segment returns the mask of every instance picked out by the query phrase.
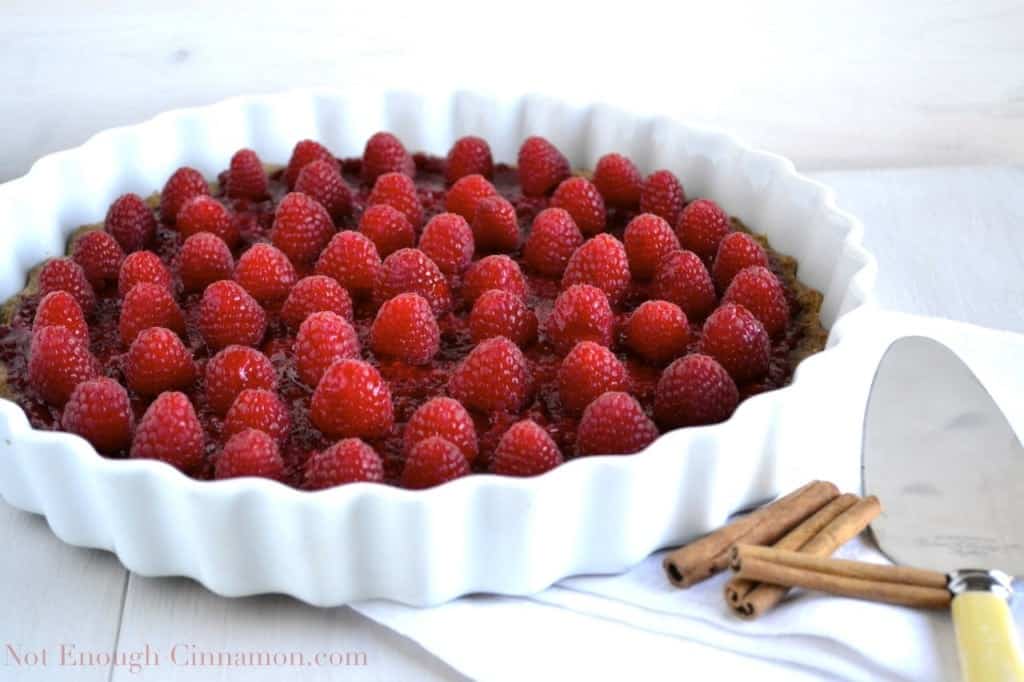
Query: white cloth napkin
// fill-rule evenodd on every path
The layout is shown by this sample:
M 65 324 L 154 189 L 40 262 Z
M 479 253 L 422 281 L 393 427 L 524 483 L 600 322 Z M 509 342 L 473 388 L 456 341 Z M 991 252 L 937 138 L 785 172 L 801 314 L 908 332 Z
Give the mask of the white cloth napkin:
M 755 670 L 761 679 L 954 680 L 959 678 L 951 621 L 946 613 L 919 611 L 815 594 L 798 593 L 756 622 L 742 622 L 727 611 L 722 598 L 723 575 L 684 591 L 671 588 L 661 572 L 659 552 L 620 576 L 573 576 L 532 597 L 470 596 L 426 610 L 380 601 L 355 604 L 354 609 L 414 640 L 459 671 L 478 680 L 643 678 L 674 670 L 679 676 L 701 679 L 715 670 L 729 680 Z M 816 477 L 834 481 L 844 490 L 860 490 L 860 432 L 866 398 L 878 360 L 893 339 L 908 335 L 928 335 L 948 345 L 968 363 L 1005 412 L 1019 437 L 1024 431 L 1024 336 L 946 320 L 869 310 L 844 319 L 842 328 L 858 351 L 850 356 L 850 368 L 821 389 L 818 409 L 797 428 L 781 423 L 779 436 L 792 454 L 792 476 L 797 483 Z M 862 538 L 843 547 L 837 556 L 884 562 L 882 555 Z M 1016 608 L 1019 633 L 1024 634 L 1024 612 L 1019 599 Z

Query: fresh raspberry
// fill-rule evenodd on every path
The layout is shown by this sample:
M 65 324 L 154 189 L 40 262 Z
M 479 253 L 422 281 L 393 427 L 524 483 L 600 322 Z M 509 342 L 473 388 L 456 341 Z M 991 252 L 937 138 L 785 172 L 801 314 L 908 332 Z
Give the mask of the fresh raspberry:
M 89 329 L 80 306 L 72 295 L 64 291 L 54 291 L 43 296 L 37 307 L 32 327 L 34 331 L 49 326 L 62 326 L 68 329 L 87 346 L 90 340 Z
M 399 139 L 389 132 L 377 132 L 367 141 L 364 151 L 362 163 L 362 177 L 364 182 L 369 185 L 373 184 L 379 176 L 391 172 L 402 173 L 411 177 L 415 176 L 415 163 Z
M 624 208 L 632 208 L 638 205 L 640 197 L 642 178 L 637 168 L 630 159 L 620 154 L 611 153 L 603 156 L 599 159 L 594 169 L 593 182 L 609 206 Z
M 329 438 L 377 438 L 386 435 L 393 427 L 394 417 L 390 391 L 387 384 L 373 366 L 361 360 L 348 359 L 337 361 L 329 367 L 317 385 L 311 401 L 310 416 L 314 425 Z
M 625 331 L 626 343 L 638 355 L 651 362 L 661 364 L 683 355 L 690 340 L 689 324 L 686 315 L 679 306 L 664 300 L 650 300 L 644 302 L 632 313 L 627 322 Z
M 410 489 L 424 489 L 433 487 L 469 474 L 471 467 L 457 446 L 440 437 L 434 436 L 421 441 L 414 446 L 407 457 L 401 477 L 401 486 Z
M 333 237 L 316 263 L 315 274 L 332 277 L 354 297 L 365 298 L 372 293 L 381 270 L 381 259 L 373 242 L 359 232 L 345 231 L 337 234 Z
M 105 231 L 94 230 L 84 234 L 76 241 L 72 258 L 83 270 L 87 279 L 94 288 L 102 289 L 110 282 L 117 282 L 121 263 L 126 255 L 114 237 Z
M 258 302 L 236 283 L 228 280 L 223 280 L 209 285 L 205 290 L 198 306 L 197 323 L 199 331 L 208 347 L 217 350 L 232 344 L 255 345 L 261 341 L 265 332 L 267 323 L 266 314 Z
M 311 388 L 315 388 L 326 371 L 336 361 L 342 359 L 358 359 L 360 355 L 360 346 L 356 332 L 344 317 L 332 312 L 324 311 L 310 314 L 300 326 L 296 337 L 295 346 L 296 366 L 300 380 Z
M 482 198 L 477 202 L 474 216 L 471 222 L 474 241 L 477 248 L 483 251 L 500 252 L 509 252 L 515 250 L 519 241 L 519 227 L 517 214 L 514 206 L 507 200 L 499 195 Z
M 604 233 L 591 238 L 575 251 L 568 263 L 562 278 L 562 287 L 566 288 L 575 284 L 588 284 L 599 288 L 604 291 L 612 305 L 616 305 L 622 301 L 629 287 L 631 279 L 628 258 L 623 244 L 611 234 Z
M 427 300 L 435 314 L 439 315 L 450 310 L 452 303 L 451 293 L 447 280 L 433 261 L 418 249 L 405 248 L 397 251 L 387 257 L 383 262 L 374 292 L 376 302 L 382 303 L 402 293 L 408 292 L 417 293 Z
M 469 317 L 469 325 L 472 342 L 478 343 L 488 338 L 499 336 L 507 337 L 523 349 L 536 339 L 538 326 L 537 316 L 525 303 L 522 298 L 512 293 L 498 289 L 485 291 L 475 302 Z
M 584 238 L 569 213 L 563 209 L 549 208 L 537 214 L 533 221 L 529 235 L 526 240 L 523 251 L 524 259 L 531 269 L 550 277 L 561 277 L 572 255 L 584 242 Z
M 377 356 L 394 358 L 413 365 L 428 364 L 440 348 L 440 331 L 429 303 L 422 297 L 414 293 L 403 293 L 385 302 L 378 311 L 370 331 L 370 347 Z
M 168 390 L 184 390 L 192 384 L 196 375 L 196 368 L 191 354 L 177 334 L 168 329 L 160 327 L 151 327 L 140 332 L 130 346 L 125 365 L 125 374 L 128 387 L 143 397 L 151 397 Z
M 111 204 L 106 215 L 103 229 L 115 238 L 126 253 L 136 251 L 146 247 L 153 239 L 157 226 L 156 219 L 153 212 L 139 196 L 131 192 L 120 196 Z
M 277 376 L 270 360 L 263 353 L 246 346 L 230 345 L 221 350 L 207 362 L 205 372 L 205 389 L 208 406 L 216 415 L 224 415 L 242 391 L 249 388 L 257 389 L 274 390 L 277 382 Z
M 498 195 L 497 191 L 491 183 L 481 175 L 476 174 L 463 177 L 448 189 L 445 200 L 445 210 L 449 212 L 459 214 L 468 221 L 474 218 L 478 203 L 483 199 Z
M 100 453 L 111 454 L 127 449 L 131 442 L 133 415 L 128 394 L 120 384 L 110 378 L 96 378 L 79 383 L 72 392 L 62 414 L 61 425 L 64 430 L 81 436 L 90 442 Z
M 641 187 L 639 203 L 641 212 L 655 214 L 663 218 L 671 225 L 675 225 L 679 222 L 685 203 L 685 192 L 679 181 L 674 174 L 666 170 L 660 170 L 653 173 L 646 178 Z
M 162 221 L 173 225 L 179 212 L 185 203 L 190 199 L 197 196 L 210 194 L 209 187 L 201 173 L 193 168 L 185 166 L 178 169 L 172 174 L 164 186 L 160 196 L 160 209 Z
M 55 291 L 64 291 L 73 296 L 86 316 L 91 315 L 96 306 L 96 295 L 85 274 L 84 270 L 73 260 L 67 257 L 62 257 L 49 260 L 40 271 L 38 279 L 39 291 L 42 296 Z
M 451 375 L 448 385 L 448 393 L 467 407 L 482 412 L 494 412 L 498 411 L 517 412 L 522 408 L 530 388 L 531 380 L 526 360 L 517 346 L 507 338 L 495 337 L 484 341 L 473 348 Z
M 574 285 L 559 294 L 554 303 L 552 311 L 545 323 L 545 335 L 557 353 L 566 354 L 580 341 L 591 341 L 609 347 L 613 340 L 614 317 L 606 295 L 601 289 L 588 285 Z
M 306 166 L 316 161 L 325 161 L 337 167 L 337 161 L 330 151 L 320 143 L 306 138 L 295 145 L 284 174 L 285 183 L 290 189 L 294 188 L 301 171 Z
M 252 388 L 240 392 L 225 415 L 223 426 L 224 434 L 228 437 L 249 429 L 255 429 L 265 432 L 281 443 L 289 436 L 291 421 L 288 409 L 275 392 L 266 389 Z
M 250 476 L 266 478 L 279 481 L 284 475 L 284 463 L 279 451 L 277 442 L 265 432 L 254 429 L 248 429 L 230 437 L 215 462 L 214 475 L 217 480 Z
M 727 371 L 711 356 L 695 353 L 676 360 L 663 372 L 656 387 L 654 409 L 655 418 L 663 428 L 673 428 L 685 426 L 710 424 L 725 421 L 734 411 L 739 399 L 737 387 Z
M 628 223 L 623 236 L 623 240 L 631 272 L 634 277 L 641 280 L 648 280 L 654 276 L 661 261 L 669 254 L 680 249 L 679 240 L 670 225 L 661 217 L 649 213 L 638 215 Z
M 568 159 L 551 143 L 543 137 L 533 136 L 526 139 L 521 146 L 518 153 L 518 172 L 522 192 L 528 196 L 543 196 L 570 175 L 570 165 Z
M 167 463 L 186 473 L 195 472 L 203 462 L 204 436 L 201 425 L 193 407 L 185 394 L 178 392 L 164 392 L 147 409 L 137 427 L 130 453 L 131 458 L 156 459 Z
M 366 201 L 369 206 L 381 204 L 389 205 L 405 216 L 414 229 L 419 229 L 423 223 L 423 208 L 418 196 L 415 184 L 411 177 L 402 173 L 392 172 L 378 176 Z
M 137 251 L 128 255 L 122 262 L 118 277 L 118 293 L 123 299 L 134 286 L 143 283 L 155 284 L 170 290 L 172 286 L 172 277 L 171 273 L 158 255 L 150 251 Z
M 262 305 L 273 307 L 280 304 L 286 298 L 298 279 L 295 268 L 290 260 L 281 250 L 270 244 L 264 243 L 257 243 L 244 252 L 239 259 L 234 271 L 234 280 Z
M 181 309 L 168 289 L 157 284 L 141 283 L 131 289 L 125 296 L 121 304 L 118 328 L 122 343 L 126 346 L 130 346 L 140 332 L 151 327 L 164 327 L 183 337 L 186 332 L 185 319 Z
M 666 300 L 679 306 L 686 314 L 689 319 L 702 320 L 709 314 L 716 304 L 715 288 L 703 263 L 697 255 L 689 251 L 677 251 L 669 255 L 660 263 L 653 281 L 654 290 L 658 298 Z
M 353 198 L 351 189 L 343 178 L 335 160 L 322 159 L 310 162 L 301 170 L 295 183 L 295 191 L 308 195 L 323 206 L 334 219 L 342 218 L 351 212 Z
M 564 358 L 558 370 L 558 384 L 560 400 L 566 412 L 572 415 L 579 415 L 595 398 L 608 391 L 623 391 L 629 389 L 629 379 L 626 369 L 620 360 L 606 347 L 590 341 L 581 341 Z
M 314 453 L 305 463 L 304 478 L 304 487 L 309 490 L 321 490 L 349 483 L 364 482 L 383 482 L 383 464 L 380 457 L 373 448 L 358 438 L 348 438 L 339 441 L 323 451 Z
M 554 468 L 562 463 L 563 459 L 561 452 L 547 431 L 531 420 L 527 419 L 513 424 L 501 437 L 490 463 L 490 471 L 495 474 L 522 477 L 539 475 Z
M 303 321 L 311 314 L 323 311 L 333 312 L 349 320 L 353 320 L 353 304 L 348 292 L 333 279 L 322 275 L 313 275 L 299 280 L 292 289 L 281 309 L 281 319 L 293 330 L 297 330 Z
M 485 292 L 492 289 L 498 289 L 503 290 L 525 299 L 527 292 L 527 287 L 525 279 L 517 263 L 506 255 L 490 255 L 473 263 L 466 272 L 463 281 L 463 297 L 468 301 L 473 302 Z
M 202 232 L 209 232 L 219 237 L 230 247 L 236 246 L 240 238 L 239 228 L 233 215 L 217 200 L 212 197 L 204 195 L 199 195 L 188 200 L 182 205 L 176 220 L 176 226 L 183 239 Z
M 442 213 L 432 217 L 424 229 L 419 241 L 419 249 L 435 262 L 440 270 L 447 275 L 453 275 L 462 272 L 469 264 L 472 259 L 475 248 L 473 233 L 465 218 L 455 213 Z
M 739 385 L 761 378 L 767 373 L 770 359 L 770 339 L 762 324 L 752 313 L 742 306 L 731 303 L 725 303 L 711 314 L 704 323 L 700 345 L 702 352 L 716 359 Z
M 178 260 L 178 271 L 185 292 L 193 292 L 200 291 L 213 282 L 232 277 L 235 264 L 230 249 L 220 237 L 208 232 L 201 232 L 187 238 L 180 249 Z
M 729 231 L 729 217 L 715 202 L 705 199 L 697 199 L 688 204 L 683 210 L 677 228 L 677 234 L 682 247 L 695 253 L 708 263 L 714 257 L 721 241 Z
M 577 176 L 569 178 L 560 183 L 551 197 L 549 206 L 564 209 L 571 215 L 580 231 L 587 236 L 592 236 L 605 231 L 607 215 L 604 199 L 593 183 L 585 178 Z
M 30 346 L 28 365 L 28 374 L 29 384 L 44 401 L 53 405 L 61 406 L 67 401 L 73 390 L 80 382 L 91 379 L 99 374 L 99 365 L 86 344 L 68 328 L 63 326 L 47 326 L 34 331 Z
M 634 397 L 625 392 L 609 391 L 596 398 L 584 411 L 578 427 L 576 444 L 578 455 L 594 455 L 605 454 L 609 455 L 630 454 L 641 451 L 653 442 L 659 435 L 658 429 Z
M 262 200 L 268 195 L 268 179 L 261 160 L 254 150 L 248 149 L 241 149 L 231 157 L 226 183 L 226 195 L 235 199 Z
M 325 208 L 309 196 L 297 192 L 293 192 L 284 196 L 277 206 L 271 233 L 271 242 L 279 249 L 296 265 L 312 265 L 335 233 L 335 229 L 330 216 Z
M 382 257 L 386 257 L 398 250 L 415 246 L 416 234 L 412 225 L 400 211 L 388 204 L 376 204 L 367 208 L 362 214 L 359 224 L 359 231 L 374 243 L 377 253 Z
M 749 235 L 741 232 L 734 232 L 725 236 L 720 243 L 712 268 L 714 282 L 720 292 L 724 292 L 728 287 L 734 276 L 745 268 L 757 266 L 767 267 L 769 264 L 767 256 L 760 244 Z
M 790 312 L 782 284 L 772 272 L 763 266 L 753 266 L 742 270 L 734 276 L 723 297 L 723 302 L 739 304 L 754 314 L 763 325 L 771 338 L 778 338 L 785 330 L 788 325 Z
M 474 423 L 466 409 L 457 401 L 447 397 L 435 397 L 419 407 L 410 418 L 403 433 L 404 447 L 406 454 L 418 443 L 430 437 L 437 436 L 443 438 L 458 447 L 469 463 L 474 461 L 478 454 L 478 441 Z
M 465 176 L 477 174 L 490 179 L 493 174 L 493 162 L 491 150 L 487 142 L 482 138 L 475 136 L 464 136 L 456 141 L 448 152 L 445 167 L 446 183 L 451 184 Z

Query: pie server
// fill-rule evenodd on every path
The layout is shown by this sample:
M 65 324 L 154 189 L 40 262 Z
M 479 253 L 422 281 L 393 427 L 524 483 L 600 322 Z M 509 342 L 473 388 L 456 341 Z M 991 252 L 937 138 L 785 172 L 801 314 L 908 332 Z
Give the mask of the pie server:
M 1013 576 L 1024 576 L 1024 450 L 1000 409 L 972 372 L 949 348 L 929 338 L 907 337 L 895 341 L 883 356 L 873 382 L 864 423 L 863 461 L 865 493 L 879 496 L 885 510 L 870 526 L 880 548 L 896 563 L 937 569 L 948 574 L 957 644 L 963 676 L 968 682 L 1024 680 L 1024 665 L 1009 606 Z

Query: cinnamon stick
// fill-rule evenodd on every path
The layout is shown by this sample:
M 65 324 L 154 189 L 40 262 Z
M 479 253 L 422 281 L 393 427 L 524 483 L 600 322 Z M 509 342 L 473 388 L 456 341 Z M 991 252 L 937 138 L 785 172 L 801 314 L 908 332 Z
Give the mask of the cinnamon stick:
M 814 481 L 783 497 L 666 556 L 662 564 L 670 581 L 678 587 L 685 588 L 697 583 L 726 568 L 730 560 L 729 550 L 735 542 L 742 541 L 751 544 L 769 544 L 774 542 L 808 516 L 838 496 L 838 490 L 834 484 L 822 481 Z

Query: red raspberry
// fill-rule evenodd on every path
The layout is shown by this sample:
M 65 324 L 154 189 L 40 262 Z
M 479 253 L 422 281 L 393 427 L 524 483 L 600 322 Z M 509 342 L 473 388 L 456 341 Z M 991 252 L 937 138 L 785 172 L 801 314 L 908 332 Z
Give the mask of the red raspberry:
M 172 277 L 171 273 L 158 255 L 150 251 L 137 251 L 130 254 L 123 260 L 118 277 L 118 294 L 123 298 L 136 285 L 142 283 L 156 284 L 171 291 L 172 285 Z
M 506 255 L 491 255 L 473 263 L 466 272 L 463 281 L 463 297 L 468 301 L 473 302 L 485 292 L 492 289 L 498 289 L 503 290 L 525 299 L 527 292 L 526 281 L 517 263 Z
M 562 287 L 566 288 L 575 284 L 588 284 L 602 289 L 606 294 L 611 304 L 616 305 L 622 301 L 629 287 L 631 279 L 628 258 L 623 244 L 611 234 L 604 233 L 593 237 L 576 250 L 570 259 L 562 278 Z
M 179 212 L 186 202 L 193 197 L 210 194 L 209 187 L 201 173 L 193 168 L 185 166 L 178 169 L 172 174 L 164 186 L 160 196 L 160 209 L 162 221 L 173 225 Z
M 252 149 L 241 149 L 231 157 L 226 183 L 226 196 L 237 199 L 260 200 L 265 198 L 268 194 L 268 178 L 260 158 Z
M 300 380 L 311 388 L 315 388 L 326 371 L 336 361 L 342 359 L 358 359 L 360 355 L 360 347 L 357 335 L 352 326 L 341 316 L 332 312 L 325 311 L 310 314 L 300 326 L 296 337 L 295 346 L 296 366 Z
M 378 177 L 386 173 L 393 172 L 402 173 L 411 177 L 415 175 L 415 163 L 400 141 L 393 134 L 385 132 L 377 132 L 367 141 L 364 151 L 362 163 L 362 178 L 368 185 L 372 185 Z
M 185 292 L 201 291 L 212 282 L 232 278 L 235 264 L 230 249 L 220 237 L 208 232 L 201 232 L 187 238 L 181 248 L 178 259 L 178 271 Z
M 381 270 L 381 260 L 378 252 L 372 241 L 357 231 L 343 231 L 333 237 L 317 261 L 315 268 L 316 274 L 332 277 L 355 297 L 366 297 L 371 294 Z
M 531 383 L 530 375 L 526 360 L 517 346 L 507 338 L 495 337 L 484 341 L 473 348 L 451 375 L 448 385 L 448 393 L 467 407 L 482 412 L 518 412 L 525 402 Z
M 566 354 L 580 341 L 592 341 L 605 346 L 610 346 L 613 339 L 614 317 L 606 295 L 601 289 L 588 285 L 573 285 L 558 295 L 554 303 L 552 311 L 545 323 L 545 336 L 558 354 Z
M 678 238 L 683 248 L 692 251 L 709 263 L 714 257 L 721 241 L 729 231 L 729 217 L 715 202 L 705 199 L 696 199 L 683 209 L 677 228 Z
M 452 303 L 451 294 L 448 282 L 435 263 L 421 251 L 417 249 L 406 248 L 396 251 L 384 260 L 375 289 L 375 298 L 378 303 L 382 303 L 402 293 L 408 292 L 417 293 L 427 300 L 435 314 L 439 315 L 450 310 Z
M 85 315 L 91 315 L 96 306 L 96 298 L 94 290 L 89 283 L 83 270 L 72 258 L 62 257 L 50 260 L 44 265 L 39 274 L 39 291 L 42 296 L 55 291 L 65 291 L 74 297 Z
M 64 430 L 81 436 L 90 442 L 100 453 L 111 454 L 127 449 L 131 442 L 133 415 L 128 394 L 120 384 L 110 378 L 96 378 L 79 383 L 72 392 L 61 417 L 61 425 Z
M 641 212 L 655 214 L 663 218 L 671 225 L 675 225 L 679 222 L 685 203 L 685 192 L 679 181 L 674 174 L 666 170 L 659 170 L 648 176 L 644 181 L 641 187 L 639 204 Z
M 256 429 L 264 432 L 280 442 L 284 442 L 290 433 L 291 421 L 288 409 L 275 392 L 265 389 L 251 388 L 240 392 L 226 414 L 223 424 L 224 434 L 228 437 L 249 429 Z
M 287 256 L 273 245 L 265 243 L 256 243 L 242 254 L 235 267 L 234 276 L 235 281 L 262 305 L 274 307 L 282 302 L 288 295 L 298 279 L 295 268 Z
M 205 372 L 205 387 L 207 402 L 211 410 L 218 415 L 224 415 L 244 389 L 263 389 L 273 391 L 277 382 L 277 375 L 271 362 L 263 353 L 246 346 L 231 345 L 221 350 L 207 362 Z
M 590 341 L 582 341 L 575 346 L 563 360 L 558 371 L 558 383 L 560 400 L 567 413 L 578 416 L 595 398 L 608 391 L 623 391 L 629 389 L 629 379 L 626 369 L 619 359 L 606 347 Z
M 468 221 L 474 218 L 478 203 L 483 199 L 498 195 L 497 191 L 491 183 L 481 175 L 469 175 L 460 179 L 448 189 L 445 200 L 445 210 L 449 212 L 459 214 Z
M 423 208 L 417 194 L 416 186 L 411 177 L 402 173 L 393 172 L 381 175 L 377 178 L 367 199 L 367 205 L 386 204 L 396 209 L 407 219 L 414 229 L 419 229 L 423 223 Z
M 348 438 L 339 441 L 323 451 L 314 453 L 305 463 L 304 480 L 304 487 L 309 490 L 319 490 L 349 483 L 364 482 L 383 482 L 383 464 L 380 457 L 373 448 L 358 438 Z
M 271 242 L 286 255 L 295 265 L 312 265 L 335 233 L 334 225 L 325 208 L 309 196 L 293 191 L 282 198 L 276 209 L 271 235 Z
M 405 451 L 407 455 L 416 444 L 430 437 L 437 436 L 443 438 L 458 447 L 467 460 L 472 463 L 478 455 L 478 441 L 474 423 L 466 409 L 457 401 L 447 397 L 435 397 L 419 407 L 410 418 L 403 433 Z
M 198 306 L 197 323 L 199 331 L 208 347 L 214 351 L 232 344 L 255 345 L 261 341 L 265 332 L 267 323 L 266 314 L 257 301 L 235 282 L 224 280 L 209 285 L 205 290 Z
M 469 474 L 471 467 L 457 446 L 442 438 L 435 436 L 421 441 L 414 446 L 407 457 L 401 477 L 401 486 L 410 489 L 424 489 L 433 487 Z
M 777 338 L 785 331 L 789 321 L 789 308 L 782 284 L 772 272 L 763 266 L 753 266 L 740 271 L 732 280 L 723 297 L 723 302 L 740 304 L 754 314 L 763 325 L 771 338 Z
M 542 274 L 551 277 L 561 277 L 572 255 L 584 242 L 582 234 L 570 215 L 565 209 L 549 208 L 537 214 L 533 221 L 529 235 L 526 240 L 523 251 L 524 258 L 529 267 Z
M 53 291 L 42 297 L 36 311 L 32 327 L 34 331 L 49 326 L 62 326 L 68 329 L 87 346 L 90 340 L 89 329 L 81 309 L 76 300 L 72 295 L 64 291 Z
M 760 244 L 749 235 L 741 232 L 733 232 L 724 237 L 719 246 L 712 269 L 715 284 L 720 292 L 724 292 L 728 287 L 734 276 L 745 268 L 757 266 L 767 267 L 769 264 L 767 256 Z
M 753 314 L 742 306 L 730 303 L 725 303 L 709 316 L 703 327 L 701 342 L 701 351 L 717 360 L 739 385 L 759 379 L 767 373 L 770 359 L 770 339 L 763 326 Z
M 424 229 L 419 242 L 419 249 L 435 262 L 440 270 L 447 275 L 453 275 L 462 272 L 471 262 L 475 248 L 472 230 L 466 220 L 460 215 L 453 213 L 442 213 L 432 217 Z
M 157 226 L 153 212 L 137 194 L 128 193 L 120 196 L 109 207 L 104 223 L 104 229 L 114 237 L 125 252 L 132 252 L 146 247 L 153 239 Z
M 373 242 L 377 252 L 381 257 L 386 257 L 398 250 L 415 246 L 416 234 L 412 225 L 400 211 L 387 204 L 376 204 L 367 208 L 360 217 L 359 231 Z
M 183 239 L 202 232 L 209 232 L 219 237 L 230 247 L 236 246 L 240 238 L 239 229 L 234 217 L 219 201 L 209 196 L 201 195 L 192 198 L 185 202 L 179 212 L 176 221 L 176 226 Z
M 501 437 L 490 463 L 490 471 L 494 474 L 523 477 L 538 475 L 550 470 L 561 464 L 563 460 L 561 452 L 549 434 L 532 420 L 527 419 L 513 424 Z
M 656 425 L 645 413 L 634 397 L 625 392 L 609 391 L 596 398 L 584 411 L 578 427 L 576 444 L 578 455 L 610 455 L 631 454 L 641 451 L 653 442 L 659 435 Z
M 605 204 L 602 196 L 593 183 L 585 178 L 576 176 L 566 179 L 557 187 L 550 200 L 549 206 L 566 210 L 573 218 L 577 226 L 584 235 L 591 236 L 605 231 L 607 217 Z
M 679 306 L 669 302 L 660 300 L 649 300 L 640 305 L 628 319 L 625 332 L 626 341 L 630 348 L 640 356 L 648 361 L 659 364 L 667 362 L 684 354 L 690 339 L 689 324 L 686 315 Z
M 519 241 L 519 227 L 517 214 L 514 206 L 507 200 L 499 195 L 482 198 L 476 203 L 476 209 L 472 222 L 473 237 L 477 248 L 483 251 L 509 252 L 515 250 Z
M 131 458 L 156 459 L 167 463 L 188 474 L 198 470 L 203 461 L 204 447 L 204 433 L 194 409 L 185 394 L 178 392 L 164 392 L 147 409 L 136 430 L 130 453 Z
M 153 327 L 164 327 L 184 337 L 186 330 L 183 312 L 168 289 L 157 284 L 141 283 L 131 289 L 122 300 L 118 328 L 122 343 L 128 347 L 143 330 Z
M 303 321 L 311 314 L 323 311 L 331 311 L 351 321 L 353 317 L 353 307 L 351 298 L 346 290 L 330 277 L 319 275 L 313 275 L 299 280 L 292 289 L 281 309 L 281 319 L 293 330 L 297 330 Z
M 28 364 L 28 374 L 29 384 L 44 401 L 53 405 L 61 406 L 67 401 L 73 390 L 80 382 L 93 378 L 99 374 L 99 365 L 86 344 L 69 329 L 63 326 L 47 326 L 33 332 L 30 348 Z
M 639 203 L 641 190 L 642 178 L 638 170 L 631 160 L 621 154 L 611 153 L 603 156 L 599 159 L 593 174 L 593 182 L 609 206 L 624 208 L 633 208 Z
M 716 304 L 715 288 L 703 263 L 697 255 L 689 251 L 678 251 L 669 255 L 660 263 L 653 281 L 654 290 L 659 298 L 678 305 L 686 314 L 689 319 L 702 320 L 709 314 Z
M 343 178 L 335 160 L 322 159 L 313 161 L 302 168 L 295 183 L 295 191 L 308 195 L 323 206 L 334 219 L 339 219 L 348 215 L 351 211 L 353 198 L 351 189 Z
M 337 161 L 327 148 L 315 141 L 306 139 L 296 143 L 284 174 L 284 180 L 289 189 L 294 188 L 301 171 L 308 165 L 316 161 L 325 161 L 337 167 Z
M 103 288 L 108 283 L 117 281 L 121 263 L 125 255 L 120 245 L 109 233 L 97 230 L 84 233 L 74 244 L 73 260 L 82 268 L 87 279 L 94 288 Z
M 522 192 L 528 196 L 543 196 L 570 175 L 570 165 L 568 159 L 551 143 L 543 137 L 533 136 L 526 139 L 521 146 L 518 153 L 518 172 Z
M 663 372 L 656 387 L 654 410 L 655 418 L 663 428 L 710 424 L 725 421 L 735 410 L 739 399 L 737 387 L 727 371 L 713 358 L 696 352 L 676 360 Z
M 377 438 L 385 435 L 392 429 L 394 418 L 390 390 L 376 368 L 361 360 L 347 359 L 338 361 L 331 365 L 317 385 L 311 401 L 310 416 L 314 425 L 329 438 Z
M 640 214 L 631 220 L 624 231 L 623 240 L 631 272 L 636 279 L 647 280 L 654 276 L 661 261 L 669 254 L 680 249 L 679 240 L 669 224 L 662 218 L 653 214 Z
M 370 331 L 370 347 L 378 356 L 394 358 L 413 365 L 428 364 L 440 348 L 440 331 L 429 303 L 422 297 L 414 293 L 403 293 L 385 302 L 378 311 Z
M 476 136 L 464 136 L 456 141 L 448 153 L 445 166 L 446 183 L 451 184 L 465 176 L 476 174 L 489 178 L 493 176 L 493 161 L 490 147 L 484 139 Z
M 250 476 L 266 478 L 279 481 L 284 475 L 284 463 L 279 451 L 277 442 L 269 435 L 256 429 L 248 429 L 230 437 L 216 460 L 214 474 L 217 480 Z
M 151 397 L 168 390 L 184 390 L 192 384 L 196 375 L 196 368 L 191 354 L 177 335 L 168 329 L 160 327 L 151 327 L 140 332 L 130 346 L 125 365 L 125 374 L 128 387 L 143 397 Z
M 537 316 L 519 296 L 499 289 L 485 291 L 476 301 L 469 316 L 469 325 L 472 342 L 478 343 L 488 338 L 503 336 L 508 338 L 521 347 L 529 346 L 536 338 L 538 326 Z

